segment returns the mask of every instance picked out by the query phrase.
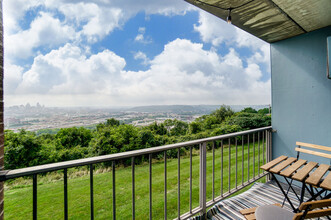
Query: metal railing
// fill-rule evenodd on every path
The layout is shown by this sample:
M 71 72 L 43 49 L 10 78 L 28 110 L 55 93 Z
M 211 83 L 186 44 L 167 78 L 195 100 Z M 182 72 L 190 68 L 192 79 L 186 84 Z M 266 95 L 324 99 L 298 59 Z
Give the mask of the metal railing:
M 177 185 L 177 219 L 187 219 L 197 214 L 205 215 L 207 208 L 238 191 L 255 181 L 265 176 L 267 173 L 261 172 L 259 168 L 261 164 L 270 161 L 271 157 L 271 126 L 262 128 L 239 132 L 191 141 L 150 148 L 114 154 L 81 159 L 13 170 L 0 171 L 0 182 L 20 177 L 32 176 L 33 182 L 33 219 L 37 219 L 37 178 L 38 174 L 59 170 L 63 170 L 64 192 L 64 219 L 68 219 L 68 176 L 67 169 L 82 166 L 88 166 L 90 171 L 90 218 L 94 220 L 94 192 L 93 173 L 94 165 L 105 162 L 111 162 L 112 172 L 112 199 L 113 219 L 116 219 L 116 176 L 115 163 L 119 160 L 131 158 L 132 182 L 132 219 L 136 218 L 135 173 L 135 157 L 148 154 L 149 174 L 149 219 L 152 219 L 152 212 L 153 208 L 152 199 L 152 154 L 163 153 L 164 165 L 164 219 L 168 218 L 167 199 L 167 151 L 177 149 L 178 170 Z M 189 211 L 184 214 L 181 210 L 181 175 L 180 171 L 181 161 L 181 148 L 188 148 L 190 173 L 189 180 Z M 200 163 L 199 174 L 199 207 L 192 208 L 192 149 L 198 145 L 199 147 L 199 158 Z M 221 164 L 220 194 L 215 196 L 215 162 L 216 158 L 215 153 L 216 150 L 220 150 Z M 212 155 L 212 199 L 207 202 L 207 153 Z M 224 177 L 225 157 L 228 155 L 227 186 L 223 183 L 226 181 Z M 230 172 L 234 169 L 234 177 Z M 237 160 L 241 156 L 241 162 Z M 227 154 L 223 153 L 226 149 Z

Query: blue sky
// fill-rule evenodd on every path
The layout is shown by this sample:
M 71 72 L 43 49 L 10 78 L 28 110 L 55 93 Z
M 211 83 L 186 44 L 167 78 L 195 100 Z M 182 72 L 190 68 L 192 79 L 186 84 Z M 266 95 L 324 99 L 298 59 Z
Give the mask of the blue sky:
M 130 106 L 176 104 L 270 104 L 270 49 L 268 44 L 233 26 L 181 0 L 94 0 L 90 1 L 58 0 L 5 0 L 3 4 L 4 18 L 5 76 L 5 106 L 39 102 L 48 106 Z

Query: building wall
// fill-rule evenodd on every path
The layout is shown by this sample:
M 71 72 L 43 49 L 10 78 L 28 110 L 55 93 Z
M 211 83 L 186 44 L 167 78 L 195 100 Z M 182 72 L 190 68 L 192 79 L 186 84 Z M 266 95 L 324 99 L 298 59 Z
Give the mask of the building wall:
M 326 78 L 327 66 L 327 36 L 331 36 L 331 26 L 319 30 L 271 44 L 271 60 L 272 82 L 272 126 L 277 132 L 273 134 L 273 158 L 283 155 L 295 156 L 296 154 L 294 150 L 296 141 L 304 142 L 327 146 L 331 147 L 331 80 Z M 331 160 L 325 159 L 320 160 L 318 157 L 307 157 L 307 159 L 316 160 L 329 164 Z
M 0 0 L 0 171 L 5 169 L 4 168 L 4 125 L 3 114 L 4 110 L 3 95 L 3 44 L 3 29 L 2 8 L 2 0 Z M 4 204 L 4 193 L 3 182 L 0 182 L 0 220 L 3 219 L 4 213 L 4 208 L 3 210 Z

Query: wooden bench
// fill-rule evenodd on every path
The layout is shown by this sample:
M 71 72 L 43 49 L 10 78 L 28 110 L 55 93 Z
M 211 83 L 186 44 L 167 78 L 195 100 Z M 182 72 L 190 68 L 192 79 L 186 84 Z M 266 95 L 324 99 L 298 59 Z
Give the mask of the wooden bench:
M 300 142 L 296 142 L 297 147 L 294 149 L 299 153 L 297 158 L 292 157 L 288 157 L 283 155 L 277 158 L 262 166 L 261 165 L 261 169 L 276 174 L 299 181 L 304 182 L 311 185 L 315 187 L 320 187 L 331 191 L 331 172 L 324 178 L 325 174 L 330 170 L 330 165 L 324 164 L 319 164 L 316 162 L 309 162 L 306 160 L 301 159 L 297 159 L 300 153 L 304 153 L 317 156 L 326 158 L 331 159 L 331 153 L 320 152 L 325 151 L 331 152 L 331 147 L 329 147 L 318 145 Z M 309 147 L 311 149 L 305 149 Z

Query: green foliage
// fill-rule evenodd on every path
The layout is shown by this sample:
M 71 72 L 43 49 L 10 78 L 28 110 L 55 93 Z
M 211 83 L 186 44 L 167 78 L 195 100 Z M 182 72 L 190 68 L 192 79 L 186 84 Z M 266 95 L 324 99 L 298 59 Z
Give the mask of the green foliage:
M 196 121 L 194 121 L 190 123 L 189 126 L 189 134 L 195 134 L 200 132 L 201 130 L 202 132 L 202 128 L 200 123 Z
M 239 112 L 228 121 L 229 124 L 232 125 L 237 125 L 241 127 L 242 129 L 247 130 L 261 127 L 270 126 L 271 124 L 271 117 L 266 115 L 262 115 L 254 113 L 251 113 Z
M 259 110 L 258 109 L 258 114 L 260 114 L 264 115 L 269 114 L 269 108 L 264 108 Z M 270 110 L 271 112 L 271 109 Z
M 241 127 L 238 125 L 230 125 L 226 124 L 212 130 L 214 131 L 211 132 L 211 136 L 216 136 L 226 134 L 237 132 L 241 130 Z
M 104 123 L 100 123 L 93 130 L 82 127 L 65 128 L 59 129 L 56 133 L 43 131 L 38 133 L 34 132 L 28 132 L 23 130 L 17 133 L 8 130 L 5 135 L 5 169 L 12 169 L 31 166 L 48 163 L 70 160 L 93 156 L 110 154 L 170 144 L 220 135 L 271 125 L 271 116 L 264 113 L 269 109 L 258 110 L 259 112 L 251 108 L 247 108 L 240 112 L 236 113 L 228 106 L 223 106 L 211 114 L 200 117 L 191 123 L 187 123 L 176 119 L 172 120 L 168 119 L 161 123 L 156 122 L 144 127 L 136 127 L 132 125 L 122 124 L 117 120 L 113 118 L 109 119 Z M 177 149 L 167 151 L 167 157 L 177 157 Z M 139 162 L 146 160 L 148 158 L 142 157 Z M 125 165 L 130 161 L 122 161 Z M 153 155 L 157 158 L 161 155 Z
M 42 157 L 41 153 L 42 145 L 41 141 L 37 139 L 35 133 L 23 130 L 19 131 L 21 132 L 15 133 L 11 131 L 6 131 L 5 138 L 5 158 L 6 162 L 5 165 L 5 169 L 12 169 L 25 167 L 37 165 L 42 163 Z
M 244 108 L 241 112 L 246 113 L 256 113 L 258 112 L 254 109 L 250 107 L 246 107 L 248 108 Z
M 106 126 L 116 126 L 120 125 L 120 121 L 117 120 L 113 118 L 109 119 L 107 119 L 106 124 L 105 122 Z
M 60 129 L 58 133 L 54 136 L 57 140 L 58 144 L 57 148 L 59 149 L 66 148 L 72 148 L 78 146 L 84 147 L 88 147 L 90 141 L 92 137 L 92 131 L 84 128 L 82 127 L 78 128 L 75 127 L 71 128 L 64 128 Z
M 219 123 L 223 122 L 226 119 L 230 117 L 234 114 L 234 111 L 228 106 L 223 105 L 219 108 L 221 109 L 216 110 L 212 115 L 214 115 Z
M 153 122 L 155 123 L 150 124 L 152 125 L 146 126 L 147 130 L 149 130 L 155 134 L 162 135 L 166 135 L 167 133 L 167 129 L 164 124 L 165 123 L 157 124 L 157 122 Z

